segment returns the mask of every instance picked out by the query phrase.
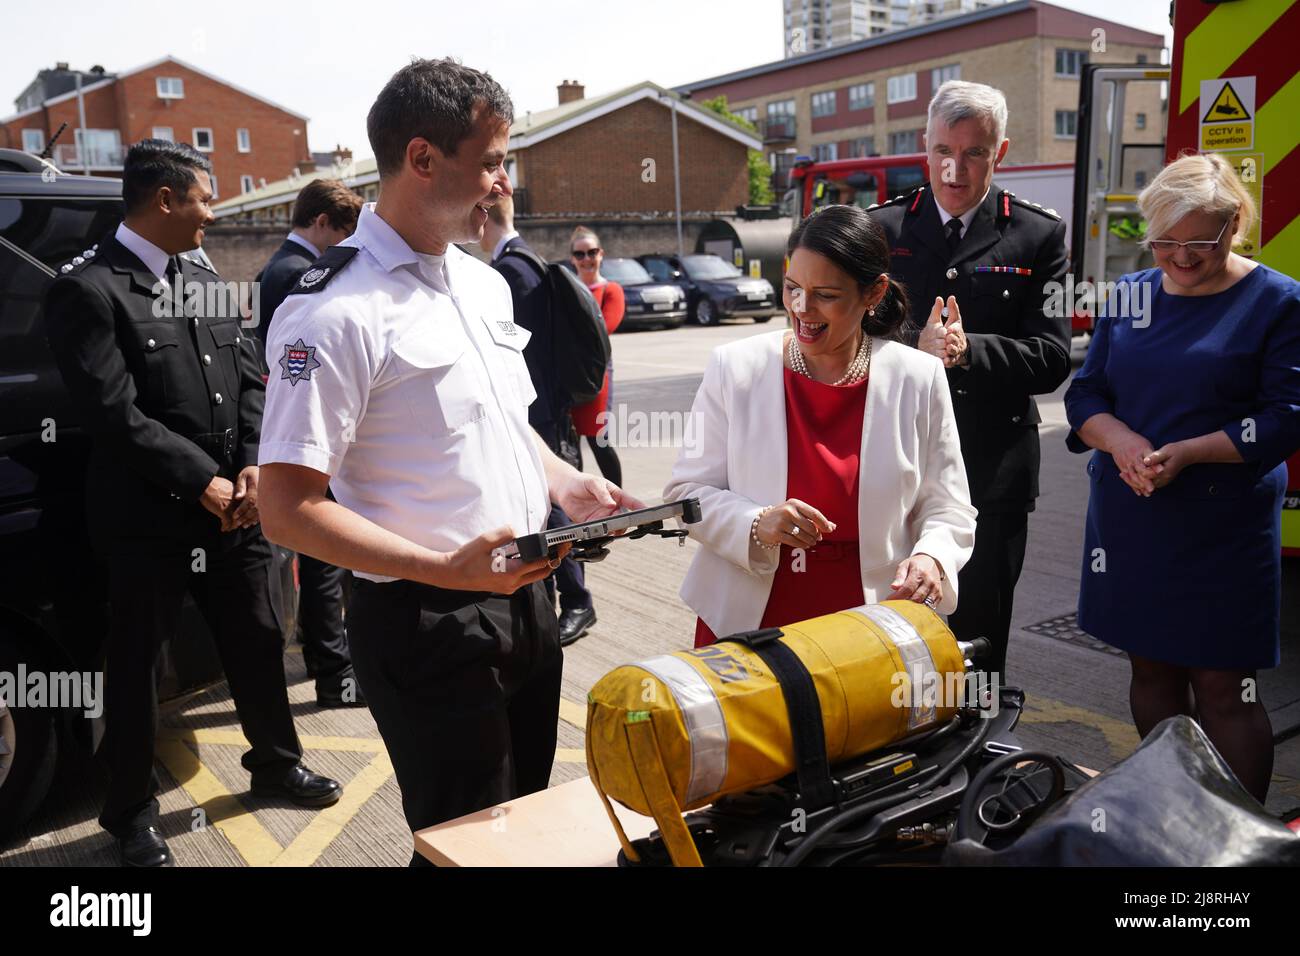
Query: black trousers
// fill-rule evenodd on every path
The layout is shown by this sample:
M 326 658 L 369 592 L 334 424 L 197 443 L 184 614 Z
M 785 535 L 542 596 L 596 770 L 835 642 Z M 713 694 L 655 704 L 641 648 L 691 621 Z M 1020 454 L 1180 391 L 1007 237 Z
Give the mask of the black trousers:
M 980 637 L 987 638 L 992 646 L 992 652 L 980 666 L 985 671 L 1001 675 L 1000 680 L 1005 681 L 1005 668 L 1015 588 L 1022 570 L 1027 540 L 1028 512 L 981 512 L 977 519 L 976 537 L 972 557 L 959 573 L 958 608 L 949 618 L 949 626 L 960 640 L 968 641 Z
M 298 557 L 300 594 L 299 608 L 304 662 L 309 676 L 326 680 L 338 678 L 352 667 L 345 626 L 345 584 L 350 572 L 300 553 Z
M 355 672 L 395 769 L 407 823 L 413 832 L 548 787 L 555 752 L 562 666 L 557 620 L 539 581 L 508 596 L 440 589 L 407 581 L 379 584 L 357 577 L 349 607 L 349 635 Z
M 585 584 L 585 570 L 583 564 L 566 555 L 555 573 L 545 579 L 547 594 L 553 608 L 557 590 L 561 611 L 589 609 L 593 606 L 592 596 Z M 581 471 L 581 453 L 578 436 L 567 411 L 560 421 L 550 421 L 537 424 L 536 429 L 552 452 Z M 573 523 L 559 506 L 553 503 L 548 517 L 547 528 L 552 529 Z
M 261 533 L 244 533 L 241 543 L 231 547 L 229 538 L 214 533 L 194 546 L 203 548 L 206 569 L 196 572 L 192 548 L 168 544 L 153 552 L 117 551 L 110 554 L 111 629 L 108 643 L 105 694 L 106 732 L 101 748 L 110 772 L 110 785 L 99 823 L 117 836 L 157 822 L 159 782 L 153 765 L 158 713 L 155 669 L 162 642 L 176 636 L 186 592 L 193 597 L 215 640 L 242 728 L 252 747 L 241 759 L 246 770 L 273 773 L 293 767 L 303 756 L 288 703 L 283 664 L 283 640 L 270 592 L 271 551 Z

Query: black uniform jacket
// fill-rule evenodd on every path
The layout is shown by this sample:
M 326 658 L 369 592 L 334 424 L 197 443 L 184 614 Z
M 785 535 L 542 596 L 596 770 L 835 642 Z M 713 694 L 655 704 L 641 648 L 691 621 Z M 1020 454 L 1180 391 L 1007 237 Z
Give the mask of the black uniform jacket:
M 957 247 L 952 253 L 929 184 L 868 210 L 872 218 L 884 228 L 891 250 L 890 273 L 907 287 L 909 307 L 908 341 L 914 344 L 937 296 L 955 296 L 969 344 L 969 367 L 947 370 L 973 504 L 983 512 L 1032 510 L 1037 496 L 1040 452 L 1036 426 L 1041 420 L 1034 395 L 1055 392 L 1070 372 L 1070 319 L 1065 309 L 1054 308 L 1051 283 L 1063 283 L 1067 265 L 1064 224 L 1059 216 L 999 188 L 993 184 Z
M 90 526 L 97 545 L 120 545 L 125 541 L 195 541 L 195 536 L 216 533 L 220 522 L 197 502 L 215 475 L 233 480 L 245 465 L 256 465 L 265 390 L 252 338 L 241 328 L 236 295 L 214 272 L 184 255 L 178 257 L 184 293 L 177 299 L 174 286 L 164 291 L 142 262 L 110 234 L 97 245 L 94 256 L 59 274 L 47 293 L 45 315 L 48 340 L 69 393 L 94 443 L 87 490 Z M 256 527 L 223 538 L 230 539 L 257 532 Z
M 274 312 L 284 300 L 297 283 L 298 279 L 312 266 L 313 258 L 309 249 L 290 239 L 285 239 L 256 278 L 258 293 L 258 323 L 257 334 L 264 349 L 269 333 L 269 328 Z

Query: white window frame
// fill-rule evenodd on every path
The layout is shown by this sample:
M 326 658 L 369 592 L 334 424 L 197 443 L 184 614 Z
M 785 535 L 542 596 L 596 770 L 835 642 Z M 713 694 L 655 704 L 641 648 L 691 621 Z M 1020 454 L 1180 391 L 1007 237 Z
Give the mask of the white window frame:
M 961 80 L 961 64 L 957 63 L 931 69 L 931 93 L 935 92 L 943 82 L 950 80 Z
M 887 134 L 887 142 L 889 149 L 888 155 L 904 155 L 909 153 L 916 152 L 920 149 L 920 130 L 898 130 L 892 131 Z M 913 138 L 914 147 L 910 149 L 900 150 L 894 149 L 896 137 L 900 136 L 909 136 Z
M 1060 78 L 1077 79 L 1081 77 L 1083 67 L 1087 62 L 1087 51 L 1071 48 L 1056 48 L 1054 60 L 1055 77 Z M 1077 64 L 1077 70 L 1073 72 L 1060 72 L 1060 63 L 1063 54 L 1070 54 L 1067 58 L 1067 68 L 1072 64 Z
M 200 152 L 209 153 L 213 152 L 215 147 L 215 140 L 212 128 L 202 127 L 192 128 L 192 134 L 191 145 Z M 208 139 L 208 145 L 205 149 L 198 144 L 198 134 L 206 131 Z
M 215 200 L 219 198 L 218 181 L 217 177 L 215 173 L 209 173 L 213 199 Z
M 251 137 L 249 128 L 237 128 L 237 151 L 243 153 L 251 152 Z
M 256 187 L 253 176 L 248 174 L 242 174 L 240 177 L 240 188 L 241 194 L 252 192 Z
M 28 128 L 21 131 L 22 143 L 23 151 L 31 153 L 38 154 L 44 150 L 45 146 L 45 134 L 43 129 L 32 129 Z M 29 145 L 33 138 L 40 140 L 34 145 Z
M 887 103 L 891 105 L 898 103 L 913 101 L 917 98 L 916 72 L 910 72 L 889 77 L 887 83 Z
M 778 118 L 795 117 L 797 113 L 796 99 L 790 98 L 781 100 L 768 102 L 765 109 L 765 116 L 770 120 Z M 774 111 L 772 107 L 784 107 L 786 103 L 790 105 L 788 110 Z
M 838 142 L 829 142 L 831 143 L 813 144 L 813 157 L 815 162 L 833 161 L 838 159 Z
M 1077 139 L 1078 118 L 1076 110 L 1056 110 L 1054 117 L 1054 135 L 1056 139 L 1067 140 L 1073 140 Z M 1074 132 L 1072 133 L 1061 131 L 1063 117 L 1073 117 Z
M 868 135 L 853 138 L 850 142 L 850 158 L 864 158 L 876 152 L 874 140 L 874 135 Z
M 811 95 L 811 116 L 818 118 L 835 115 L 838 110 L 836 90 L 824 90 L 816 92 Z M 824 105 L 829 103 L 829 109 Z
M 157 76 L 156 81 L 156 92 L 158 97 L 164 99 L 184 99 L 184 80 L 180 77 L 173 77 Z
M 1135 129 L 1140 130 L 1145 130 L 1147 127 L 1147 114 L 1144 112 L 1137 112 L 1135 115 Z
M 175 142 L 174 128 L 169 126 L 156 126 L 151 128 L 151 138 L 164 140 L 170 142 Z M 163 131 L 167 132 L 165 136 L 161 135 Z
M 853 111 L 863 110 L 873 108 L 875 104 L 874 91 L 874 80 L 863 83 L 855 84 L 849 88 L 848 99 L 848 110 Z M 855 97 L 855 91 L 864 91 Z

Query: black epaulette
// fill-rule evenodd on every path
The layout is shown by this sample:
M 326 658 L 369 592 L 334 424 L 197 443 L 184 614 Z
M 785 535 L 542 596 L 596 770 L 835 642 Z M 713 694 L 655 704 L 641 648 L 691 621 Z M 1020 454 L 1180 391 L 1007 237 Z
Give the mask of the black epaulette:
M 96 244 L 60 267 L 59 274 L 64 275 L 69 274 L 79 267 L 91 262 L 97 254 L 98 242 Z
M 1017 197 L 1012 193 L 1004 191 L 1004 196 L 1008 198 L 1010 202 L 1019 207 L 1027 209 L 1054 220 L 1059 221 L 1062 217 L 1056 210 L 1044 207 L 1040 204 L 1031 202 Z M 1010 218 L 1009 208 L 1004 218 Z
M 338 274 L 342 271 L 358 252 L 360 248 L 353 246 L 335 245 L 326 250 L 299 279 L 295 286 L 290 290 L 289 295 L 315 293 L 321 291 Z
M 867 211 L 908 203 L 908 212 L 916 212 L 927 184 L 922 183 L 910 192 L 897 196 L 878 204 L 874 204 L 868 207 Z
M 216 269 L 203 253 L 195 254 L 194 252 L 180 254 L 179 258 L 191 264 L 215 275 L 219 275 Z

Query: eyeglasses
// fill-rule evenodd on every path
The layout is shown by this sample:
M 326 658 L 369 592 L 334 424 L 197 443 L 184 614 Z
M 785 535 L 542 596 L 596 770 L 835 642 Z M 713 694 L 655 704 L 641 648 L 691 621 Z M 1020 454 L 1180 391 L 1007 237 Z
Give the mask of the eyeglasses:
M 571 255 L 576 259 L 580 261 L 588 257 L 594 261 L 602 250 L 598 247 L 587 250 L 572 250 Z
M 1148 246 L 1153 252 L 1170 253 L 1174 252 L 1181 247 L 1186 247 L 1189 251 L 1199 253 L 1209 253 L 1217 249 L 1228 224 L 1232 219 L 1228 219 L 1219 233 L 1213 241 L 1200 240 L 1183 242 L 1172 240 L 1148 240 Z

